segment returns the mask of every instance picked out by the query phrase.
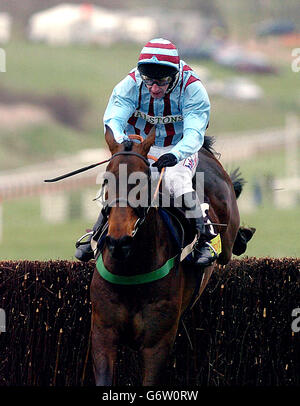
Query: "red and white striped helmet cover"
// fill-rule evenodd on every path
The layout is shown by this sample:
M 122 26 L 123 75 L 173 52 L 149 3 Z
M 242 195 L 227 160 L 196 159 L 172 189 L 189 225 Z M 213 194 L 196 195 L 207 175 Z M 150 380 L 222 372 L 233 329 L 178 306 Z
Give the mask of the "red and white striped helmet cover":
M 179 71 L 180 60 L 176 46 L 168 40 L 160 38 L 156 39 L 151 39 L 144 47 L 141 52 L 138 62 L 138 66 L 145 63 L 156 63 L 162 65 L 167 65 L 172 67 Z

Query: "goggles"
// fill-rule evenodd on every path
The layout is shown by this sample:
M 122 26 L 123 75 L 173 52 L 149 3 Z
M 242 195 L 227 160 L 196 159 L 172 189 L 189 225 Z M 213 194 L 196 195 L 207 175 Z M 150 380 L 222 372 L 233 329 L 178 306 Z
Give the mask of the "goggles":
M 141 77 L 144 83 L 148 86 L 153 86 L 155 83 L 160 87 L 167 85 L 171 83 L 173 78 L 170 76 L 165 77 L 158 79 L 153 79 L 145 75 L 141 75 Z

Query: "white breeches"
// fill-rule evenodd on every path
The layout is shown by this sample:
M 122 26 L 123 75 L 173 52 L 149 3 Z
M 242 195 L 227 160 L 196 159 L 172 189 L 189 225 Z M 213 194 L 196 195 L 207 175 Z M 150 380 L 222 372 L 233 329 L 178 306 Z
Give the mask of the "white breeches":
M 194 190 L 193 188 L 192 179 L 196 172 L 198 161 L 198 152 L 186 159 L 181 161 L 172 167 L 167 167 L 164 174 L 164 184 L 167 190 L 170 194 L 176 198 Z M 157 158 L 166 153 L 170 152 L 173 146 L 166 147 L 162 147 L 152 146 L 150 149 L 149 154 Z M 160 175 L 157 168 L 150 166 L 151 170 L 151 175 L 154 180 L 158 179 Z M 155 161 L 149 159 L 151 165 Z

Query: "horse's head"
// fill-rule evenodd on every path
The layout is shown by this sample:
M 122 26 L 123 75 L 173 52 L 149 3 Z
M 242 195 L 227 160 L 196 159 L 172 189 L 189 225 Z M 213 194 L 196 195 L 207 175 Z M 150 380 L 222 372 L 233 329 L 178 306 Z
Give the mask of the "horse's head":
M 106 244 L 111 254 L 115 259 L 122 260 L 126 259 L 132 252 L 133 238 L 137 231 L 139 226 L 144 222 L 149 206 L 149 199 L 150 171 L 147 156 L 149 150 L 155 139 L 155 133 L 154 129 L 143 142 L 137 143 L 130 141 L 120 144 L 115 141 L 113 134 L 109 127 L 106 127 L 105 139 L 112 155 L 111 160 L 107 168 L 107 172 L 108 178 L 106 194 L 106 206 L 105 211 L 108 218 L 108 230 L 106 238 Z

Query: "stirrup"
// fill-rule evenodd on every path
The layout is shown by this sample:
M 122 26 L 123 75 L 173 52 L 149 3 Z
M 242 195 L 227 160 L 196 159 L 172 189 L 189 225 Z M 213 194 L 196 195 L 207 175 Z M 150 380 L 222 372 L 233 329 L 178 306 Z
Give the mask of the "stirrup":
M 89 236 L 91 236 L 92 238 L 93 232 L 94 231 L 91 231 L 86 233 L 82 236 L 76 241 L 75 246 L 77 248 L 82 245 L 90 244 L 91 240 L 91 237 L 89 240 L 82 242 L 83 239 Z
M 93 231 L 92 231 L 85 234 L 81 237 L 79 239 L 75 244 L 76 248 L 75 254 L 75 258 L 83 262 L 87 262 L 92 259 L 94 258 L 94 252 L 92 249 L 91 245 L 91 241 L 93 233 Z M 82 242 L 82 240 L 87 237 L 88 237 L 87 241 Z

